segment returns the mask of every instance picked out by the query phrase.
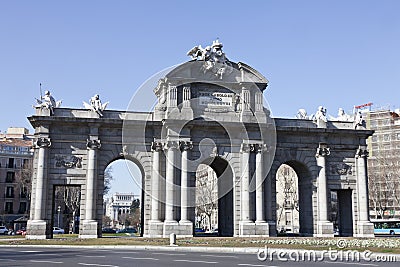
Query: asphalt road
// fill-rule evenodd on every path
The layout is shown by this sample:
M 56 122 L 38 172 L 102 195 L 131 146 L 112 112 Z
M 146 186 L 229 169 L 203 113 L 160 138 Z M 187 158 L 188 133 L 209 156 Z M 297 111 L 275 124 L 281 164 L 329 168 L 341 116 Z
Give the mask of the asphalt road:
M 177 251 L 149 250 L 120 249 L 64 248 L 17 247 L 0 247 L 0 266 L 14 267 L 15 266 L 36 266 L 40 267 L 53 266 L 88 266 L 111 267 L 121 267 L 125 266 L 134 267 L 138 266 L 142 267 L 153 266 L 161 267 L 162 266 L 176 267 L 185 266 L 196 267 L 219 266 L 256 267 L 267 266 L 271 267 L 276 266 L 302 266 L 306 267 L 313 266 L 335 267 L 346 266 L 370 267 L 379 266 L 398 266 L 398 262 L 385 263 L 372 261 L 333 260 L 329 260 L 329 258 L 319 259 L 315 262 L 307 260 L 293 261 L 296 255 L 280 255 L 280 260 L 275 253 L 273 261 L 267 256 L 265 261 L 260 261 L 266 254 L 242 254 L 220 253 L 213 253 Z M 267 252 L 271 255 L 271 250 Z

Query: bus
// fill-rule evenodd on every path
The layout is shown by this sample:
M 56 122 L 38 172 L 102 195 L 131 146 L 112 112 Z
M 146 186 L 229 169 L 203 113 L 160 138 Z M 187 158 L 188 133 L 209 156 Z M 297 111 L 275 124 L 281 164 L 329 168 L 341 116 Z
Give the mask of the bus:
M 400 235 L 400 219 L 371 219 L 371 221 L 374 225 L 374 234 L 377 235 Z

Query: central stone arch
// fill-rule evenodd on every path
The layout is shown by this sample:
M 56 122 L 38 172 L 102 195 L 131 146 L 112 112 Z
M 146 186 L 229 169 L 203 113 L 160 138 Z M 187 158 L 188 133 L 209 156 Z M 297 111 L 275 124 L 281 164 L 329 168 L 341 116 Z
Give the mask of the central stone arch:
M 36 135 L 30 218 L 27 239 L 52 238 L 52 207 L 53 185 L 72 184 L 82 187 L 80 238 L 92 238 L 101 236 L 102 192 L 103 172 L 107 163 L 119 157 L 135 160 L 143 172 L 143 219 L 143 235 L 149 237 L 168 237 L 172 232 L 180 236 L 193 236 L 193 208 L 194 172 L 199 163 L 212 158 L 209 164 L 218 174 L 222 165 L 227 165 L 231 171 L 232 201 L 222 201 L 233 213 L 232 223 L 229 219 L 229 236 L 276 236 L 275 185 L 275 173 L 280 164 L 289 163 L 313 190 L 305 191 L 302 221 L 310 226 L 304 229 L 304 233 L 316 236 L 333 236 L 333 226 L 328 217 L 329 209 L 328 196 L 331 190 L 350 190 L 352 197 L 343 198 L 343 202 L 355 208 L 351 211 L 353 236 L 373 236 L 373 227 L 368 218 L 368 206 L 366 160 L 367 152 L 366 139 L 373 132 L 349 122 L 332 121 L 315 123 L 308 119 L 288 119 L 272 118 L 270 110 L 264 106 L 263 95 L 269 81 L 256 70 L 244 63 L 229 61 L 221 50 L 222 46 L 217 40 L 210 51 L 199 48 L 191 51 L 193 59 L 174 68 L 159 80 L 153 91 L 158 99 L 153 111 L 146 112 L 105 110 L 105 105 L 98 105 L 98 95 L 86 109 L 63 108 L 41 105 L 36 108 L 36 114 L 29 117 Z

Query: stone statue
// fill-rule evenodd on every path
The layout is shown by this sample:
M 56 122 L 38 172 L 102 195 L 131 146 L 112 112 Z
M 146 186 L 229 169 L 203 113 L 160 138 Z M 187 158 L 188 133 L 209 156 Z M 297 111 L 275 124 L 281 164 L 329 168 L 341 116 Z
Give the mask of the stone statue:
M 57 108 L 61 106 L 62 101 L 56 101 L 52 95 L 51 95 L 50 91 L 46 90 L 44 96 L 41 96 L 41 99 L 36 99 L 37 104 L 36 107 L 44 108 L 49 110 L 51 115 L 55 114 L 54 113 L 54 108 Z
M 361 111 L 358 111 L 358 112 L 355 117 L 354 122 L 354 127 L 356 130 L 358 126 L 362 126 L 360 127 L 364 126 L 365 122 L 365 121 L 362 115 Z
M 332 120 L 341 121 L 353 121 L 353 119 L 347 114 L 345 112 L 343 108 L 339 108 L 338 111 L 338 117 L 334 118 L 332 118 Z
M 305 109 L 299 109 L 296 115 L 296 119 L 302 119 L 306 120 L 309 119 L 309 118 Z
M 90 98 L 90 104 L 83 102 L 84 107 L 95 112 L 101 117 L 103 116 L 103 113 L 102 113 L 105 109 L 109 102 L 107 102 L 103 104 L 102 103 L 100 99 L 98 94 L 95 94 L 94 96 Z
M 202 69 L 204 73 L 211 72 L 220 79 L 222 79 L 224 74 L 228 74 L 232 72 L 232 66 L 230 62 L 227 58 L 225 54 L 222 50 L 223 45 L 218 39 L 213 42 L 211 46 L 207 46 L 204 48 L 200 45 L 194 47 L 186 53 L 189 56 L 191 56 L 192 60 L 199 60 L 204 61 L 203 64 Z
M 315 115 L 314 122 L 315 123 L 316 123 L 318 128 L 326 128 L 327 126 L 326 108 L 322 107 L 324 106 L 320 106 L 319 105 L 318 110 Z

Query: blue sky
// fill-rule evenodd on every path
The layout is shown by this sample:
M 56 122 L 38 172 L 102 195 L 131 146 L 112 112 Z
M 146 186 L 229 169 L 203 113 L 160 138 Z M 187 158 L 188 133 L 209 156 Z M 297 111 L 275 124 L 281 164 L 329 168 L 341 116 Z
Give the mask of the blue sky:
M 152 75 L 163 69 L 189 60 L 185 53 L 194 46 L 200 44 L 204 47 L 218 37 L 224 45 L 224 50 L 229 60 L 245 62 L 261 72 L 270 82 L 265 95 L 275 117 L 294 117 L 299 108 L 304 108 L 310 113 L 314 113 L 319 105 L 327 106 L 328 114 L 335 115 L 340 106 L 349 112 L 354 105 L 373 102 L 375 108 L 386 106 L 393 108 L 400 107 L 399 77 L 400 73 L 400 1 L 394 0 L 371 1 L 367 0 L 297 1 L 151 1 L 44 1 L 0 1 L 0 84 L 2 95 L 0 130 L 4 132 L 10 126 L 30 127 L 26 117 L 33 114 L 34 97 L 39 97 L 39 82 L 44 90 L 50 90 L 56 99 L 63 99 L 63 107 L 79 107 L 93 95 L 98 92 L 103 101 L 110 101 L 108 108 L 125 110 L 136 89 Z M 154 94 L 149 90 L 148 94 L 151 98 Z

